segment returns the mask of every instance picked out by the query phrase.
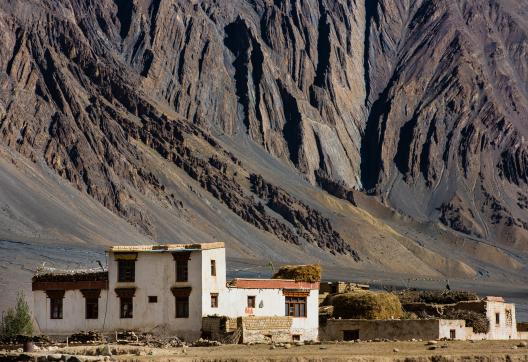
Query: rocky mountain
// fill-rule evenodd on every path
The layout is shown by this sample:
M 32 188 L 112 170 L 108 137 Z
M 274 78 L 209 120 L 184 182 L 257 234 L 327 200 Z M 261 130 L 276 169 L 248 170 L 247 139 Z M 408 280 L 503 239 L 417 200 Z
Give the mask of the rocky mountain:
M 227 241 L 231 258 L 286 261 L 316 260 L 326 264 L 437 277 L 523 279 L 528 263 L 528 119 L 528 3 L 511 0 L 231 0 L 3 0 L 0 7 L 0 239 L 50 245 L 96 245 L 156 241 Z

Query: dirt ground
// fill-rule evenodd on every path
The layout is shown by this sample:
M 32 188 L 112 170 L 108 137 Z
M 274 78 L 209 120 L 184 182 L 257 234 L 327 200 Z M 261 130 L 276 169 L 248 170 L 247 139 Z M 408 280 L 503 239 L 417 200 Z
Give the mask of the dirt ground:
M 98 360 L 137 361 L 285 361 L 403 361 L 409 362 L 420 361 L 519 361 L 528 362 L 528 347 L 517 347 L 521 341 L 479 341 L 474 343 L 458 341 L 451 341 L 445 342 L 439 341 L 433 350 L 426 342 L 394 342 L 326 343 L 319 345 L 292 346 L 288 348 L 265 345 L 226 345 L 215 347 L 182 347 L 165 349 L 116 345 L 110 345 L 110 350 L 115 354 L 111 357 L 93 356 L 97 346 L 82 346 L 63 348 L 46 353 L 76 355 L 83 361 L 82 355 L 93 355 L 85 360 L 94 361 Z

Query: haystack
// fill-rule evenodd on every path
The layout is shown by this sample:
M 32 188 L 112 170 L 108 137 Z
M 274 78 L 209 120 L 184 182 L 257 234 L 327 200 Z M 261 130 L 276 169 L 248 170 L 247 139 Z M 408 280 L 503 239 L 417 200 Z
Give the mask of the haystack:
M 312 283 L 321 281 L 321 266 L 317 264 L 312 264 L 310 265 L 289 265 L 281 267 L 272 277 L 274 279 L 292 279 L 296 281 L 305 282 L 310 282 Z
M 400 318 L 404 315 L 401 304 L 397 296 L 393 294 L 384 292 L 358 291 L 349 293 L 339 294 L 331 297 L 329 301 L 334 308 L 333 313 L 333 318 L 356 319 L 396 319 Z

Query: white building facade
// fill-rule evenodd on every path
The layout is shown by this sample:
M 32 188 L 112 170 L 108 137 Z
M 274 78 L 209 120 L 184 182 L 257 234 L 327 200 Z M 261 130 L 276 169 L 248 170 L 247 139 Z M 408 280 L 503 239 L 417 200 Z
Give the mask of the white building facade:
M 122 330 L 131 330 L 178 336 L 186 340 L 195 340 L 202 335 L 202 318 L 215 315 L 233 318 L 253 316 L 280 317 L 291 316 L 292 336 L 300 340 L 318 340 L 318 295 L 319 283 L 303 283 L 287 280 L 238 279 L 228 284 L 226 280 L 225 248 L 223 243 L 206 243 L 202 244 L 171 244 L 151 246 L 117 246 L 110 248 L 108 255 L 108 272 L 61 275 L 36 275 L 33 280 L 34 315 L 41 332 L 50 335 L 65 335 L 80 331 L 95 330 L 107 333 Z

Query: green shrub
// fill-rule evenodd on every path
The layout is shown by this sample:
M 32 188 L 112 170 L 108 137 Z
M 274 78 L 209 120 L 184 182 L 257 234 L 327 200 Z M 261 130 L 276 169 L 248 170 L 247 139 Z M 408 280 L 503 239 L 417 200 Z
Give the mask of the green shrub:
M 33 332 L 33 327 L 31 314 L 23 292 L 18 292 L 15 308 L 9 308 L 2 316 L 0 324 L 0 334 L 5 337 L 11 337 L 19 335 L 31 336 Z
M 359 291 L 348 293 L 338 294 L 330 298 L 330 302 L 333 307 L 333 318 L 356 319 L 398 319 L 404 316 L 401 304 L 397 296 L 393 294 L 384 292 Z

